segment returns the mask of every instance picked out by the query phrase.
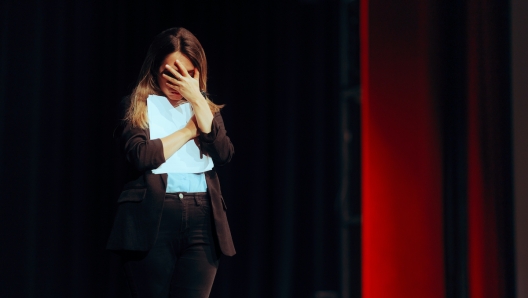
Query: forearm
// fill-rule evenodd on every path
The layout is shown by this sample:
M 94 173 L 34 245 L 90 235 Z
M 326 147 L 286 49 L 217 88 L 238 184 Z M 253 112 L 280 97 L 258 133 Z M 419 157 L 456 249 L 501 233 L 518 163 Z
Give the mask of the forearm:
M 213 119 L 211 132 L 207 134 L 201 133 L 199 138 L 201 143 L 202 148 L 212 157 L 215 164 L 215 166 L 220 166 L 230 161 L 234 153 L 234 149 L 229 137 L 227 136 L 222 117 L 221 117 L 220 113 L 216 113 Z
M 196 100 L 193 104 L 194 113 L 196 117 L 198 127 L 199 127 L 200 131 L 207 134 L 211 131 L 212 122 L 214 117 L 212 113 L 208 103 L 202 96 L 200 99 Z
M 173 155 L 177 151 L 186 143 L 193 137 L 192 131 L 186 127 L 185 127 L 165 137 L 160 139 L 163 145 L 163 153 L 166 160 Z

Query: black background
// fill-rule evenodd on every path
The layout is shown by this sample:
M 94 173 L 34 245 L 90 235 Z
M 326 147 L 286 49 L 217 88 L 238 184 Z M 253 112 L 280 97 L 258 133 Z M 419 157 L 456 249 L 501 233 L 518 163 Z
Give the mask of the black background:
M 339 168 L 338 51 L 338 1 L 127 1 L 121 0 L 99 1 L 11 1 L 2 1 L 0 8 L 1 37 L 0 52 L 0 169 L 2 190 L 0 204 L 1 259 L 0 297 L 124 297 L 125 285 L 118 258 L 104 249 L 111 225 L 117 197 L 123 182 L 112 139 L 119 100 L 133 89 L 148 46 L 155 35 L 168 27 L 183 26 L 195 34 L 204 47 L 209 63 L 208 90 L 214 102 L 226 105 L 222 113 L 236 152 L 233 161 L 219 171 L 237 256 L 222 259 L 211 297 L 312 297 L 317 290 L 339 291 L 337 196 Z

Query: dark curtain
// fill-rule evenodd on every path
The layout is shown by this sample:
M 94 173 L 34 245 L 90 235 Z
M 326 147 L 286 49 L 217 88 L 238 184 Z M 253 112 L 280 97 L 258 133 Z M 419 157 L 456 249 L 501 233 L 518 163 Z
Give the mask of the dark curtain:
M 510 36 L 509 32 L 510 12 L 509 1 L 483 1 L 469 0 L 468 5 L 467 49 L 468 61 L 467 91 L 468 99 L 468 242 L 469 289 L 470 297 L 515 297 L 513 222 L 513 202 L 511 118 L 511 95 Z
M 442 89 L 441 95 L 444 100 L 442 109 L 444 133 L 444 172 L 446 283 L 448 297 L 515 297 L 513 218 L 512 157 L 511 129 L 510 20 L 510 1 L 468 1 L 450 1 L 441 7 L 438 16 L 438 27 L 441 37 L 439 55 L 446 63 L 440 68 L 439 79 Z
M 444 146 L 444 207 L 446 290 L 447 297 L 515 297 L 513 221 L 511 117 L 510 32 L 510 10 L 509 1 L 483 1 L 469 0 L 465 1 L 448 1 L 439 6 L 438 15 L 439 48 L 438 55 L 443 63 L 438 69 L 439 83 L 441 87 Z
M 123 179 L 112 137 L 119 100 L 131 91 L 150 42 L 156 34 L 169 27 L 182 26 L 194 33 L 204 46 L 209 62 L 209 91 L 214 102 L 226 104 L 223 113 L 227 130 L 235 145 L 235 156 L 232 163 L 219 170 L 237 253 L 235 257 L 222 259 L 211 297 L 311 297 L 319 290 L 338 290 L 337 218 L 335 204 L 338 189 L 339 150 L 337 88 L 338 74 L 337 1 L 171 1 L 25 1 L 6 0 L 0 4 L 0 149 L 2 194 L 0 202 L 1 256 L 0 297 L 124 297 L 125 285 L 118 258 L 104 249 Z

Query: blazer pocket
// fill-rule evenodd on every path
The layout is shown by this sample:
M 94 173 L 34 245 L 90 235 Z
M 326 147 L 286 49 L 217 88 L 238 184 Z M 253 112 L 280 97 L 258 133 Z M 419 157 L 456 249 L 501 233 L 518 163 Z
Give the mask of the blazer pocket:
M 223 198 L 224 197 L 221 197 L 221 201 L 223 206 L 223 208 L 226 212 L 227 208 L 226 203 L 225 202 Z
M 122 191 L 119 197 L 117 202 L 119 203 L 124 202 L 139 202 L 143 200 L 145 196 L 146 192 L 146 191 L 145 187 L 144 189 L 129 189 Z

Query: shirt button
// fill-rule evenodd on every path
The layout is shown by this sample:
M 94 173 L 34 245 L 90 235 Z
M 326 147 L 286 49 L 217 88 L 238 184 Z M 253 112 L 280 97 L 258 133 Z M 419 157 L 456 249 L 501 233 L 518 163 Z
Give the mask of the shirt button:
M 182 193 L 180 193 L 179 196 L 180 199 L 184 199 L 182 198 L 184 197 Z

